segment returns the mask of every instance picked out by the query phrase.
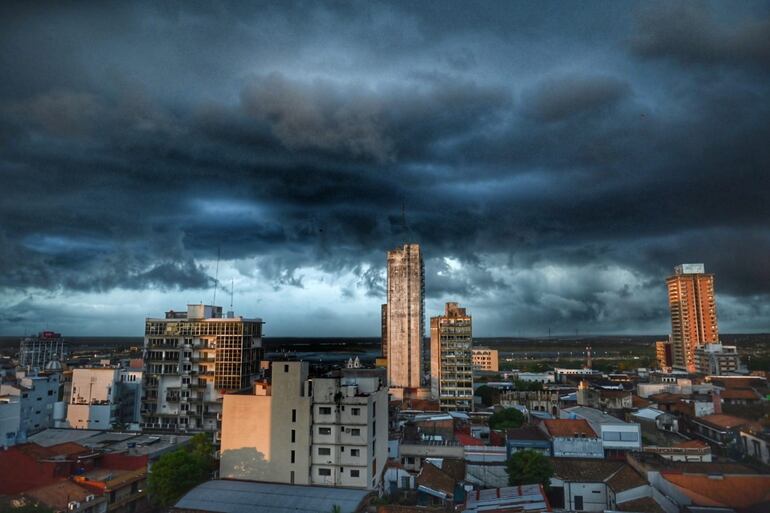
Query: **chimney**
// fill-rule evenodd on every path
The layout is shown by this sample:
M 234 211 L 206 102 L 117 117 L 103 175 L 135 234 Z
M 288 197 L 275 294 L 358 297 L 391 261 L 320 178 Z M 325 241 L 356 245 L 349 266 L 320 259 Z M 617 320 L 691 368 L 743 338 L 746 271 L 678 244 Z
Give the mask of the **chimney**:
M 721 396 L 720 395 L 719 390 L 715 389 L 712 394 L 712 399 L 714 407 L 714 414 L 721 414 L 722 412 Z

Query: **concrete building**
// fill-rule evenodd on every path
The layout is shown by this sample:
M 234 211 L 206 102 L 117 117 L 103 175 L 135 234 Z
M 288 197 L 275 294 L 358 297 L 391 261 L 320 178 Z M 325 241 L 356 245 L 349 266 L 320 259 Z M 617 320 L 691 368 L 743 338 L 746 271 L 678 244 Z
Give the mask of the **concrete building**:
M 657 364 L 659 369 L 666 371 L 670 371 L 673 366 L 673 343 L 669 340 L 655 342 Z
M 419 244 L 407 244 L 387 253 L 387 332 L 388 386 L 396 388 L 419 388 L 425 383 L 424 352 L 424 266 Z
M 20 371 L 15 384 L 0 384 L 0 396 L 6 397 L 9 403 L 19 402 L 19 424 L 16 430 L 16 438 L 17 444 L 25 441 L 27 436 L 53 426 L 54 422 L 54 409 L 60 395 L 60 373 L 45 373 L 29 376 Z M 10 429 L 3 434 L 9 438 Z
M 49 363 L 53 361 L 58 362 L 63 362 L 65 354 L 65 345 L 62 336 L 58 333 L 50 331 L 43 331 L 36 336 L 26 337 L 21 341 L 19 353 L 19 366 L 29 371 L 33 369 L 44 370 Z
M 147 318 L 145 328 L 142 428 L 172 431 L 201 431 L 218 433 L 221 410 L 221 398 L 224 393 L 248 389 L 259 370 L 259 363 L 262 357 L 262 320 L 257 318 L 249 319 L 229 313 L 223 318 L 221 306 L 189 305 L 186 312 L 167 311 L 164 318 Z
M 471 411 L 473 407 L 472 327 L 472 317 L 466 314 L 466 309 L 459 307 L 457 303 L 446 303 L 444 316 L 431 317 L 431 394 L 434 399 L 438 399 L 442 411 Z
M 736 346 L 727 346 L 720 343 L 711 343 L 698 346 L 695 351 L 695 358 L 696 372 L 712 375 L 724 375 L 741 370 L 740 361 Z
M 138 422 L 137 415 L 141 397 L 141 389 L 136 381 L 137 377 L 127 370 L 116 367 L 90 367 L 73 369 L 71 391 L 67 408 L 67 427 L 78 429 L 108 429 L 118 426 L 129 426 Z
M 374 489 L 379 487 L 388 452 L 388 398 L 384 372 L 380 370 L 343 369 L 334 377 L 310 378 L 308 362 L 273 362 L 271 383 L 257 383 L 250 394 L 225 394 L 220 457 L 220 475 L 224 478 L 294 484 Z
M 473 370 L 495 372 L 499 372 L 499 350 L 482 347 L 472 348 L 472 358 Z
M 598 409 L 581 406 L 562 409 L 560 415 L 562 419 L 581 419 L 587 421 L 593 430 L 600 436 L 604 450 L 609 453 L 619 451 L 638 451 L 642 448 L 641 426 L 637 423 L 627 422 L 607 414 Z
M 671 337 L 674 368 L 695 372 L 696 368 L 695 352 L 698 345 L 719 343 L 715 294 L 714 289 L 714 275 L 705 273 L 704 264 L 682 264 L 675 267 L 675 273 L 666 280 L 671 318 Z
M 7 395 L 0 395 L 0 446 L 6 447 L 16 445 L 18 433 L 21 423 L 21 404 L 17 395 L 5 394 Z
M 545 433 L 551 441 L 553 456 L 561 458 L 589 458 L 604 459 L 602 441 L 587 421 L 580 419 L 553 419 L 541 421 L 538 425 Z

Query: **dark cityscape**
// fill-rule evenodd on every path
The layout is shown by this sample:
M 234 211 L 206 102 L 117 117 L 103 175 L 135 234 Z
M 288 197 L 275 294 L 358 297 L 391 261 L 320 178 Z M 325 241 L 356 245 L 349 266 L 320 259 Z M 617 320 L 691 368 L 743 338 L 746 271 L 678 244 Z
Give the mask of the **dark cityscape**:
M 770 145 L 770 1 L 736 2 L 298 1 L 3 2 L 0 8 L 0 302 L 0 513 L 542 513 L 546 512 L 767 513 L 770 509 Z

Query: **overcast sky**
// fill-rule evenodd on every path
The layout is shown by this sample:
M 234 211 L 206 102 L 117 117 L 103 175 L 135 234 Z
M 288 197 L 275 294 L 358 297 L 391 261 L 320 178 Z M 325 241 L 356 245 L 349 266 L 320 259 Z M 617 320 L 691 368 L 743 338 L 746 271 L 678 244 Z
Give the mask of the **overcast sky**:
M 410 2 L 76 3 L 2 2 L 0 18 L 0 334 L 17 335 L 47 327 L 71 335 L 142 335 L 143 317 L 213 299 L 217 254 L 221 254 L 216 302 L 228 308 L 232 283 L 236 312 L 265 319 L 268 336 L 377 336 L 385 282 L 385 252 L 406 241 L 422 243 L 426 262 L 426 316 L 439 314 L 445 301 L 458 301 L 473 314 L 475 336 L 595 333 L 667 333 L 670 329 L 664 280 L 678 262 L 703 262 L 715 274 L 720 328 L 724 332 L 770 331 L 770 4 L 766 2 L 612 2 Z

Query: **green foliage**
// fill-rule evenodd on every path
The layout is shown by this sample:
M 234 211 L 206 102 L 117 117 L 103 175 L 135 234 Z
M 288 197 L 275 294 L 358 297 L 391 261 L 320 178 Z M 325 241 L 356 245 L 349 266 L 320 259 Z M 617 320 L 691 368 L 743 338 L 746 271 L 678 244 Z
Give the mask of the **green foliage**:
M 507 471 L 509 475 L 509 484 L 513 486 L 528 484 L 542 484 L 546 490 L 548 489 L 554 470 L 550 460 L 540 452 L 532 450 L 523 450 L 514 453 L 508 461 L 507 466 Z
M 19 507 L 14 507 L 10 504 L 4 501 L 5 502 L 0 503 L 0 513 L 53 513 L 52 509 L 42 504 L 36 503 L 38 504 L 28 503 Z
M 500 430 L 511 428 L 519 428 L 526 420 L 525 415 L 515 408 L 508 408 L 494 413 L 489 419 L 489 425 L 491 429 Z
M 171 506 L 177 501 L 188 491 L 197 485 L 209 479 L 216 466 L 216 461 L 213 456 L 213 448 L 211 442 L 206 434 L 201 433 L 194 436 L 188 446 L 180 448 L 175 451 L 163 455 L 153 464 L 148 479 L 148 490 L 151 500 L 156 504 L 163 507 Z
M 516 391 L 538 391 L 542 390 L 542 384 L 538 382 L 530 382 L 519 380 L 514 380 L 513 383 Z
M 479 396 L 481 399 L 483 406 L 489 407 L 499 403 L 499 398 L 500 394 L 498 390 L 492 387 L 482 385 L 475 391 L 474 395 Z

